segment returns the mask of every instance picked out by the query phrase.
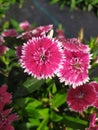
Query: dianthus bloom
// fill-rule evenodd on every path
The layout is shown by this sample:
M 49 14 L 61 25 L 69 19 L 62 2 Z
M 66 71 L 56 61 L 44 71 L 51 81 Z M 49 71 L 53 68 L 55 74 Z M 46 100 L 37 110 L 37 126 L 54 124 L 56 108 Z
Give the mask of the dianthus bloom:
M 65 58 L 63 63 L 63 67 L 59 70 L 58 76 L 59 76 L 61 82 L 65 82 L 65 85 L 72 85 L 73 89 L 74 88 L 87 82 L 88 80 L 89 82 L 88 71 L 89 67 L 90 69 L 90 63 L 91 55 L 89 51 L 90 50 L 88 46 L 86 45 L 81 44 L 83 43 L 78 43 L 80 42 L 76 39 L 74 38 L 70 40 L 69 40 L 64 43 L 63 44 Z
M 22 45 L 18 46 L 16 48 L 16 55 L 19 59 L 21 56 L 22 51 L 21 53 L 22 50 Z
M 31 26 L 29 22 L 27 21 L 23 21 L 25 22 L 21 22 L 19 25 L 22 31 L 26 31 L 26 30 L 30 29 Z
M 63 55 L 61 48 L 59 44 L 61 44 L 58 41 L 51 39 L 47 37 L 38 37 L 40 38 L 36 37 L 38 38 L 33 38 L 23 45 L 21 59 L 20 57 L 20 62 L 21 66 L 25 69 L 25 73 L 26 71 L 29 75 L 30 74 L 36 78 L 40 79 L 45 78 L 49 78 L 47 77 L 51 78 L 58 70 L 62 63 L 62 59 Z
M 1 86 L 0 89 L 0 130 L 14 130 L 14 127 L 12 126 L 12 122 L 17 120 L 18 118 L 16 114 L 14 112 L 13 114 L 11 113 L 12 109 L 8 109 L 6 108 L 5 110 L 5 106 L 11 103 L 12 101 L 11 97 L 12 99 L 12 95 L 8 92 L 7 91 L 7 85 L 5 84 Z
M 95 81 L 91 82 L 90 85 L 94 87 L 96 94 L 97 97 L 95 103 L 92 105 L 97 108 L 98 108 L 98 83 Z
M 21 38 L 26 40 L 26 41 L 30 39 L 32 39 L 32 37 L 41 37 L 46 35 L 46 33 L 48 33 L 53 27 L 53 25 L 48 25 L 46 26 L 41 26 L 34 28 L 31 30 L 25 32 L 18 36 L 17 38 Z
M 1 56 L 6 53 L 6 52 L 8 49 L 9 48 L 3 45 L 0 45 L 0 56 Z
M 1 86 L 0 89 L 0 110 L 2 110 L 5 105 L 11 103 L 11 98 L 12 98 L 11 94 L 7 92 L 7 85 L 5 84 Z
M 9 29 L 5 31 L 2 33 L 3 38 L 4 37 L 16 37 L 18 34 L 16 30 L 14 29 Z
M 17 120 L 18 118 L 16 114 L 14 113 L 15 114 L 11 114 L 11 109 L 6 109 L 8 110 L 4 110 L 0 111 L 0 130 L 14 130 L 14 127 L 12 126 L 12 122 Z
M 88 84 L 83 84 L 85 85 L 82 85 L 76 88 L 71 88 L 68 90 L 67 97 L 67 102 L 68 104 L 70 109 L 76 112 L 80 112 L 84 110 L 90 106 L 95 102 L 96 98 L 96 94 L 94 88 L 92 86 Z
M 94 113 L 90 115 L 90 121 L 89 128 L 85 129 L 88 130 L 98 130 L 98 124 L 97 126 L 98 120 L 96 116 L 96 112 L 94 112 Z

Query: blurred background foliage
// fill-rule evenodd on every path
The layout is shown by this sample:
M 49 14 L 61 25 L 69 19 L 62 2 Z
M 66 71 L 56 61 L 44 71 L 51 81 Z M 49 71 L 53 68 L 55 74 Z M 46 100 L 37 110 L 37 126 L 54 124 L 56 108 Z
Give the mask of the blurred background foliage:
M 89 11 L 93 10 L 98 16 L 98 0 L 50 0 L 50 4 L 57 4 L 55 3 L 59 4 L 60 8 L 63 9 L 64 9 L 65 5 L 69 6 L 71 11 L 72 11 L 77 8 L 79 8 L 83 10 L 83 11 L 87 10 Z

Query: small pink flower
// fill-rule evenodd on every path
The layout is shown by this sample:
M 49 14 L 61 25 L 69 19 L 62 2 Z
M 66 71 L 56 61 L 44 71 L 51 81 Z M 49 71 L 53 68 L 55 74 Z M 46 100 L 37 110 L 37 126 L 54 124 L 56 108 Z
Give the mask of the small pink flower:
M 2 33 L 3 38 L 4 37 L 16 37 L 18 34 L 16 30 L 14 29 L 9 29 L 5 31 Z
M 48 26 L 43 26 L 37 27 L 31 30 L 25 32 L 18 36 L 17 38 L 21 38 L 26 40 L 26 41 L 30 39 L 32 39 L 32 37 L 42 37 L 46 35 L 46 33 L 47 33 L 54 27 L 51 25 L 46 25 Z
M 24 31 L 29 30 L 31 26 L 29 22 L 27 21 L 23 21 L 25 22 L 21 22 L 19 25 L 22 31 Z
M 61 39 L 65 38 L 64 33 L 64 31 L 59 29 L 56 30 L 57 34 L 57 38 L 60 39 Z
M 0 46 L 5 42 L 3 36 L 0 35 Z
M 38 37 L 40 38 L 36 37 L 38 38 L 33 38 L 23 45 L 21 59 L 20 57 L 20 62 L 21 66 L 25 69 L 25 73 L 26 71 L 29 75 L 30 74 L 36 78 L 40 79 L 45 78 L 49 78 L 47 77 L 51 78 L 57 71 L 61 65 L 62 61 L 63 54 L 58 41 L 51 39 L 50 39 L 47 37 Z
M 75 42 L 74 44 L 75 39 L 74 38 L 73 43 L 63 43 L 64 52 L 65 58 L 63 63 L 63 67 L 59 70 L 58 74 L 58 78 L 59 77 L 61 82 L 65 82 L 65 85 L 72 85 L 73 88 L 78 87 L 76 86 L 82 85 L 82 84 L 87 82 L 88 81 L 89 81 L 88 71 L 90 67 L 90 63 L 91 55 L 89 52 L 89 48 L 87 46 L 80 44 L 79 44 Z
M 95 103 L 92 105 L 97 108 L 98 108 L 98 83 L 95 81 L 91 82 L 90 85 L 94 87 L 96 94 L 97 97 Z
M 11 114 L 11 109 L 8 109 L 0 111 L 0 130 L 14 130 L 14 127 L 12 126 L 12 122 L 16 121 L 17 119 L 18 121 L 18 116 L 14 113 L 15 114 Z
M 20 45 L 21 46 L 17 46 L 16 49 L 16 55 L 19 59 L 21 56 L 22 50 L 22 46 Z
M 85 110 L 86 109 L 94 103 L 96 99 L 96 94 L 94 89 L 91 85 L 87 84 L 85 84 L 83 85 L 78 87 L 74 89 L 75 88 L 71 88 L 68 90 L 67 97 L 67 102 L 69 106 L 70 109 L 76 112 L 80 112 Z
M 6 52 L 8 49 L 8 47 L 1 45 L 0 48 L 0 56 L 1 56 L 6 53 Z
M 98 130 L 98 126 L 97 123 L 98 121 L 96 117 L 96 112 L 94 112 L 94 113 L 90 115 L 90 121 L 89 128 L 85 129 L 88 130 Z
M 1 86 L 0 89 L 0 110 L 2 110 L 5 105 L 11 103 L 12 100 L 10 99 L 12 98 L 11 94 L 7 92 L 7 85 L 5 84 Z

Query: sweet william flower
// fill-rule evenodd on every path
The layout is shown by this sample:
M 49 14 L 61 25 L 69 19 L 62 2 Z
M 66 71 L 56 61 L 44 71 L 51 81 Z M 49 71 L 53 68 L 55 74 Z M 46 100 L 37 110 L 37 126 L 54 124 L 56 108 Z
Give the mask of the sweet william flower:
M 7 29 L 9 30 L 5 30 L 2 34 L 3 37 L 16 37 L 18 34 L 16 30 L 14 29 Z
M 90 55 L 89 48 L 87 46 L 83 45 L 79 45 L 76 41 L 75 39 L 72 40 L 76 42 L 75 43 L 73 42 L 69 43 L 69 40 L 68 43 L 64 43 L 63 45 L 65 58 L 63 63 L 63 67 L 59 70 L 58 75 L 59 78 L 61 82 L 65 82 L 65 85 L 72 85 L 73 89 L 74 88 L 83 84 L 84 83 L 88 82 L 89 80 L 88 71 L 90 67 L 91 53 Z
M 98 83 L 95 81 L 91 82 L 90 85 L 94 87 L 96 94 L 96 98 L 97 96 L 96 100 L 93 105 L 94 107 L 98 108 Z
M 11 99 L 12 97 L 10 93 L 8 91 L 7 93 L 7 88 L 8 88 L 6 84 L 5 84 L 1 86 L 0 89 L 0 110 L 2 110 L 5 105 L 11 103 L 12 100 Z
M 89 106 L 93 106 L 91 105 L 95 102 L 96 98 L 96 93 L 93 87 L 89 84 L 86 84 L 82 85 L 76 88 L 71 88 L 68 90 L 67 97 L 67 102 L 69 106 L 70 110 L 77 112 L 81 112 L 88 108 Z
M 22 45 L 16 47 L 16 52 L 15 52 L 17 57 L 20 58 L 21 57 L 22 49 Z
M 27 21 L 23 21 L 25 22 L 21 22 L 19 25 L 21 30 L 24 31 L 29 30 L 31 26 L 29 22 Z
M 1 56 L 6 53 L 6 52 L 8 49 L 9 48 L 3 45 L 0 45 L 0 56 Z
M 16 121 L 17 119 L 18 121 L 18 117 L 15 113 L 11 114 L 11 109 L 6 109 L 8 110 L 4 110 L 0 111 L 0 130 L 14 130 L 14 127 L 12 126 L 12 122 Z
M 40 26 L 32 29 L 23 33 L 16 38 L 21 38 L 27 41 L 30 39 L 32 39 L 32 37 L 42 37 L 46 35 L 46 33 L 48 33 L 53 27 L 53 25 L 48 25 L 44 26 Z
M 20 59 L 20 63 L 21 65 L 24 69 L 24 71 L 38 79 L 47 78 L 45 79 L 49 78 L 47 77 L 52 78 L 53 75 L 54 77 L 54 75 L 58 70 L 61 66 L 62 62 L 63 54 L 60 44 L 57 40 L 51 39 L 47 37 L 38 37 L 40 38 L 36 37 L 38 38 L 33 38 L 23 45 L 21 58 Z

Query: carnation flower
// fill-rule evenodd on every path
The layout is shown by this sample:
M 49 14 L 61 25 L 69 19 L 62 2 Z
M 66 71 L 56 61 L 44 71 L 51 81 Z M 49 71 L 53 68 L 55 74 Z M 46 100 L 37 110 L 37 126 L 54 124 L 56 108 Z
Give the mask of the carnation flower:
M 98 83 L 95 81 L 91 82 L 90 85 L 94 87 L 96 94 L 97 97 L 95 103 L 92 105 L 97 108 L 98 108 Z
M 19 59 L 20 58 L 22 51 L 21 53 L 22 49 L 22 46 L 20 45 L 21 46 L 17 46 L 16 49 L 16 55 Z
M 59 70 L 58 74 L 58 78 L 59 77 L 61 82 L 65 82 L 65 85 L 72 85 L 73 87 L 74 88 L 87 82 L 88 80 L 89 82 L 88 69 L 90 68 L 90 64 L 91 54 L 89 52 L 89 48 L 87 46 L 79 44 L 75 42 L 76 43 L 66 43 L 63 45 L 64 49 L 65 58 L 64 60 L 63 67 Z M 76 39 L 72 40 L 75 41 L 75 40 Z M 71 47 L 72 45 L 72 49 Z M 82 50 L 83 48 L 83 52 Z
M 6 53 L 6 52 L 8 49 L 8 47 L 1 45 L 0 46 L 0 56 L 1 56 Z
M 88 130 L 98 130 L 98 125 L 97 124 L 98 120 L 96 116 L 96 112 L 94 112 L 94 113 L 90 115 L 90 121 L 89 128 L 85 129 Z
M 0 35 L 0 46 L 5 42 L 3 36 Z
M 38 38 L 33 38 L 23 45 L 21 59 L 20 57 L 20 62 L 21 66 L 25 69 L 25 73 L 26 71 L 29 75 L 30 74 L 36 78 L 40 79 L 43 78 L 49 78 L 47 77 L 51 78 L 58 70 L 62 63 L 62 59 L 63 55 L 62 51 L 60 47 L 60 43 L 58 41 L 51 39 L 47 37 L 38 37 L 40 38 L 36 37 Z
M 26 31 L 26 30 L 30 29 L 31 26 L 29 22 L 27 21 L 23 21 L 25 22 L 21 22 L 19 25 L 22 31 Z
M 5 31 L 2 33 L 3 38 L 4 37 L 16 37 L 18 34 L 16 30 L 14 29 L 9 29 Z
M 16 114 L 15 113 L 11 114 L 11 109 L 6 109 L 8 110 L 4 110 L 0 111 L 0 130 L 14 130 L 14 127 L 12 126 L 12 122 L 18 120 L 18 118 Z
M 48 33 L 53 27 L 53 25 L 48 25 L 46 26 L 40 26 L 33 29 L 25 32 L 18 36 L 17 38 L 21 38 L 27 40 L 32 39 L 32 37 L 41 37 L 45 35 L 47 34 L 45 33 Z
M 76 112 L 80 112 L 86 109 L 94 103 L 96 99 L 96 94 L 94 89 L 91 85 L 87 84 L 83 84 L 85 85 L 82 85 L 74 89 L 75 88 L 71 88 L 68 90 L 67 97 L 67 102 L 69 106 L 70 109 Z
M 11 103 L 11 98 L 12 98 L 11 94 L 7 92 L 7 85 L 5 84 L 1 86 L 0 89 L 0 109 L 1 111 L 4 106 L 5 105 Z

